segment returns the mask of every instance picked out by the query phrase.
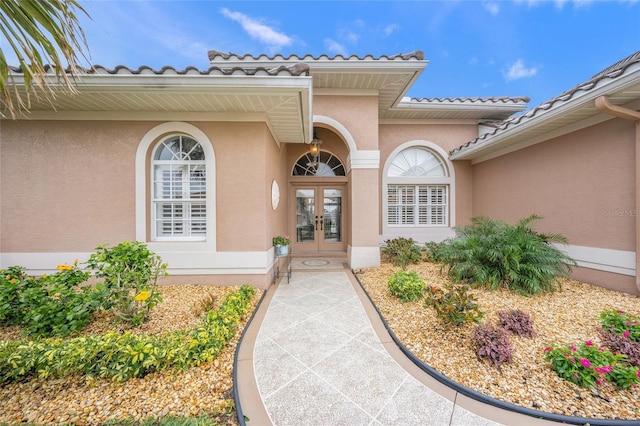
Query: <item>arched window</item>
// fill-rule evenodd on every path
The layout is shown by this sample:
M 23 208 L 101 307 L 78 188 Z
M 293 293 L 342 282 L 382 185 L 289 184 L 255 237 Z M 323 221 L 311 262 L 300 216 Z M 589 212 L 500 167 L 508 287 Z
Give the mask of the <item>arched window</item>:
M 302 155 L 295 164 L 292 171 L 292 176 L 320 176 L 324 177 L 345 176 L 345 169 L 340 159 L 329 152 L 325 151 L 320 151 L 317 160 L 309 153 Z
M 410 227 L 449 226 L 450 194 L 450 175 L 444 162 L 438 155 L 428 148 L 421 146 L 411 146 L 400 151 L 391 158 L 386 168 L 386 226 Z
M 152 228 L 152 239 L 157 240 L 205 240 L 207 231 L 207 208 L 206 173 L 205 155 L 202 146 L 194 139 L 185 135 L 178 134 L 163 138 L 155 147 L 152 156 Z

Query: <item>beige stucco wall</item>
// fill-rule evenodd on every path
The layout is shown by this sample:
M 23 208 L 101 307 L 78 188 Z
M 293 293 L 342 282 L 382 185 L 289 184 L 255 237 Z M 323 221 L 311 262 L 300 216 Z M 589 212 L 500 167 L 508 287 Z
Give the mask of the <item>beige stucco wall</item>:
M 635 205 L 635 166 L 634 127 L 632 123 L 617 119 L 614 119 L 493 159 L 473 165 L 473 216 L 482 215 L 512 223 L 534 213 L 544 217 L 537 228 L 541 231 L 561 233 L 567 237 L 570 245 L 630 252 L 635 252 L 635 223 L 637 214 Z M 577 268 L 574 273 L 575 278 L 610 288 L 636 294 L 635 277 L 622 274 L 599 271 L 588 268 Z
M 473 214 L 514 222 L 533 213 L 545 216 L 539 227 L 543 231 L 560 232 L 568 237 L 570 244 L 624 250 L 635 250 L 635 215 L 615 216 L 613 212 L 622 211 L 635 212 L 635 193 L 634 132 L 632 124 L 621 120 L 612 120 L 513 153 L 473 165 Z
M 33 121 L 3 121 L 0 142 L 0 215 L 1 252 L 13 252 L 92 251 L 98 244 L 119 242 L 126 239 L 135 239 L 134 159 L 139 140 L 149 127 L 150 123 L 140 123 Z

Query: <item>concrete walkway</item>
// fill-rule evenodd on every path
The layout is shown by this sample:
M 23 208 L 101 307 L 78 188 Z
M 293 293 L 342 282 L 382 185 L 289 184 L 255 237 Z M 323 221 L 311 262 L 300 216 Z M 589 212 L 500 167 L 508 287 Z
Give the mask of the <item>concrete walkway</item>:
M 439 383 L 408 360 L 391 339 L 373 307 L 348 268 L 337 258 L 318 259 L 293 259 L 293 274 L 288 284 L 286 278 L 270 288 L 251 325 L 247 329 L 238 353 L 237 383 L 240 403 L 247 425 L 333 426 L 338 425 L 457 425 L 461 426 L 510 425 L 550 425 L 554 423 L 491 407 L 466 397 Z

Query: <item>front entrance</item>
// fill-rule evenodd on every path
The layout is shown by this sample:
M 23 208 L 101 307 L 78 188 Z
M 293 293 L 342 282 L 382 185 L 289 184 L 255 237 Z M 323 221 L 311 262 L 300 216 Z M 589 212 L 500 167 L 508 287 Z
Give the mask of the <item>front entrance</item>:
M 294 187 L 295 195 L 295 236 L 293 240 L 293 248 L 295 252 L 346 251 L 346 245 L 344 224 L 346 185 L 337 185 L 302 185 Z

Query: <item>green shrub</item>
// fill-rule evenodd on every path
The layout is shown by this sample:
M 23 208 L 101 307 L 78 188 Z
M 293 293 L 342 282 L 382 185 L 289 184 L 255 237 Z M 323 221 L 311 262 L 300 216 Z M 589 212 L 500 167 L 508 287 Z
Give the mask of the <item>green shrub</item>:
M 427 296 L 425 302 L 425 307 L 432 307 L 436 312 L 437 317 L 444 321 L 445 323 L 456 326 L 466 323 L 477 323 L 483 318 L 484 314 L 480 309 L 473 295 L 469 293 L 469 285 L 453 285 L 445 288 L 444 290 L 438 287 L 429 287 L 427 290 Z
M 176 331 L 166 333 L 162 336 L 135 335 L 128 332 L 123 333 L 111 332 L 101 335 L 84 336 L 65 340 L 53 338 L 19 341 L 0 341 L 0 383 L 19 381 L 34 377 L 61 377 L 77 374 L 82 374 L 121 381 L 134 377 L 141 377 L 151 372 L 172 368 L 185 368 L 215 359 L 228 342 L 235 334 L 238 322 L 249 310 L 255 289 L 249 286 L 242 286 L 237 291 L 226 296 L 219 309 L 209 312 L 200 325 L 190 332 Z
M 426 261 L 431 262 L 441 262 L 441 257 L 440 252 L 441 248 L 444 243 L 432 242 L 426 242 L 423 251 L 423 256 Z
M 638 367 L 629 365 L 625 354 L 616 354 L 595 345 L 590 340 L 577 346 L 573 345 L 557 347 L 553 345 L 545 347 L 545 360 L 549 362 L 552 369 L 562 378 L 586 388 L 595 388 L 602 385 L 608 381 L 618 388 L 625 389 L 640 383 L 640 372 Z
M 160 257 L 148 249 L 145 243 L 125 241 L 111 248 L 104 245 L 99 246 L 86 263 L 95 273 L 95 277 L 105 279 L 96 285 L 96 288 L 104 292 L 105 308 L 109 310 L 120 320 L 136 325 L 141 324 L 150 310 L 162 300 L 158 288 L 157 282 L 160 277 L 166 275 L 167 265 L 162 262 Z
M 474 331 L 471 338 L 477 355 L 480 359 L 485 359 L 493 366 L 500 368 L 503 363 L 511 361 L 513 351 L 507 331 L 501 328 L 495 327 L 488 325 L 481 325 L 475 327 Z
M 14 325 L 19 324 L 23 321 L 24 311 L 24 305 L 21 298 L 21 295 L 25 288 L 30 283 L 26 281 L 28 277 L 26 276 L 25 268 L 18 266 L 12 266 L 4 270 L 0 270 L 0 323 L 7 325 Z
M 101 303 L 101 295 L 89 286 L 81 286 L 88 278 L 89 274 L 77 268 L 77 262 L 73 265 L 58 265 L 58 272 L 52 275 L 39 277 L 28 277 L 25 273 L 23 268 L 15 266 L 1 272 L 3 278 L 0 282 L 0 318 L 4 318 L 7 324 L 16 324 L 22 326 L 23 334 L 33 337 L 39 337 L 57 335 L 65 336 L 86 326 Z
M 640 316 L 635 316 L 621 310 L 617 310 L 616 309 L 603 311 L 600 315 L 601 325 L 603 329 L 613 333 L 624 335 L 626 337 L 635 342 L 640 342 Z
M 566 237 L 558 234 L 539 234 L 531 226 L 532 222 L 539 220 L 539 216 L 533 215 L 519 221 L 515 227 L 504 222 L 481 217 L 472 218 L 471 225 L 458 228 L 456 238 L 443 243 L 438 251 L 441 260 L 448 269 L 450 276 L 457 281 L 467 281 L 495 289 L 503 285 L 517 293 L 527 295 L 556 290 L 557 284 L 556 277 L 567 277 L 575 261 L 550 243 L 567 243 Z
M 396 238 L 394 239 L 385 241 L 385 246 L 382 248 L 381 253 L 384 259 L 390 262 L 395 266 L 399 267 L 403 270 L 407 269 L 408 265 L 418 263 L 422 257 L 421 250 L 413 239 L 409 238 Z
M 409 302 L 417 300 L 423 296 L 425 287 L 425 283 L 416 272 L 396 271 L 388 280 L 388 288 L 390 293 L 394 296 L 399 298 L 403 302 Z

